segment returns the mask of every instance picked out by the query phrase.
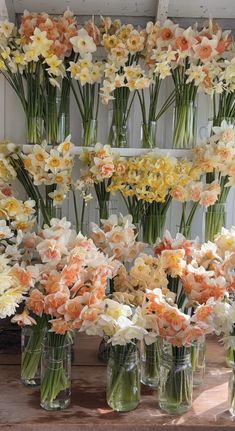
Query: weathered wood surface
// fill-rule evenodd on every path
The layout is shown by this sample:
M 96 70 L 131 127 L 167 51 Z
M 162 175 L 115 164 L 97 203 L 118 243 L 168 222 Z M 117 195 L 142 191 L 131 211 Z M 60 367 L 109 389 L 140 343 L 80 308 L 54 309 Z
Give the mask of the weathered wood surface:
M 215 430 L 223 431 L 235 428 L 235 424 L 227 410 L 227 383 L 231 371 L 226 366 L 223 348 L 219 347 L 214 341 L 209 341 L 207 351 L 207 370 L 204 385 L 199 389 L 194 390 L 194 401 L 192 410 L 181 416 L 169 416 L 158 410 L 157 393 L 145 387 L 142 388 L 142 397 L 140 406 L 134 411 L 127 413 L 120 413 L 114 412 L 106 405 L 105 396 L 106 368 L 97 358 L 97 352 L 99 340 L 83 336 L 78 339 L 75 354 L 75 361 L 72 372 L 72 397 L 71 406 L 66 410 L 59 412 L 46 412 L 39 407 L 39 389 L 32 389 L 22 386 L 19 380 L 20 369 L 19 362 L 19 355 L 0 354 L 0 430 L 7 431 L 94 431 L 171 431 L 174 426 L 178 431 Z

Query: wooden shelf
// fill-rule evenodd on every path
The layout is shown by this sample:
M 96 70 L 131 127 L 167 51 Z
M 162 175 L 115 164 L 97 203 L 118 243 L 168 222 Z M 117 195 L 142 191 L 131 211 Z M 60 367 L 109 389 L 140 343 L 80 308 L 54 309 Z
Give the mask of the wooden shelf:
M 121 156 L 127 157 L 138 156 L 144 154 L 145 154 L 151 151 L 155 151 L 160 152 L 158 153 L 162 155 L 166 155 L 168 154 L 175 157 L 180 158 L 186 158 L 191 157 L 192 153 L 192 151 L 191 150 L 183 149 L 153 149 L 131 148 L 112 148 L 113 151 Z M 84 149 L 89 150 L 91 150 L 95 147 L 85 147 L 75 146 L 72 151 L 72 154 L 78 155 L 82 154 L 81 153 Z M 32 145 L 23 145 L 23 150 L 25 154 L 29 153 L 32 149 Z M 52 148 L 51 146 L 47 146 L 48 149 Z
M 200 388 L 194 389 L 194 400 L 192 409 L 187 413 L 181 416 L 170 416 L 159 410 L 157 400 L 157 392 L 143 386 L 142 391 L 141 403 L 136 410 L 126 413 L 113 412 L 106 404 L 105 395 L 106 367 L 97 358 L 97 353 L 100 340 L 86 335 L 79 335 L 76 341 L 75 362 L 72 371 L 72 397 L 71 406 L 64 411 L 52 412 L 47 412 L 39 407 L 39 388 L 26 388 L 19 382 L 20 370 L 19 361 L 20 357 L 15 354 L 9 355 L 0 354 L 0 416 L 0 431 L 7 431 L 70 431 L 172 431 L 173 429 L 181 431 L 234 431 L 234 423 L 228 411 L 227 400 L 228 380 L 232 370 L 226 367 L 224 349 L 211 339 L 207 343 L 207 366 L 204 384 Z

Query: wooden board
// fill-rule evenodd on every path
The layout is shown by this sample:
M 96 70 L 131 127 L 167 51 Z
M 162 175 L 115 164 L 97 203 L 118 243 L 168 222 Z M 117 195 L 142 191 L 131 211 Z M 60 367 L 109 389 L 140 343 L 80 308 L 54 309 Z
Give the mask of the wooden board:
M 39 389 L 23 387 L 19 380 L 20 366 L 15 364 L 8 354 L 8 364 L 0 366 L 0 430 L 5 431 L 11 430 L 16 431 L 100 431 L 170 431 L 175 427 L 177 431 L 216 430 L 223 431 L 233 429 L 235 425 L 227 409 L 227 384 L 231 371 L 225 364 L 224 349 L 212 340 L 208 341 L 207 352 L 207 369 L 205 381 L 202 387 L 194 390 L 194 402 L 191 411 L 181 416 L 170 416 L 158 410 L 157 393 L 143 386 L 140 406 L 134 411 L 126 413 L 113 412 L 106 404 L 105 395 L 106 367 L 97 359 L 98 339 L 81 335 L 77 340 L 75 354 L 75 364 L 72 370 L 72 396 L 71 405 L 68 409 L 58 412 L 47 412 L 39 407 Z

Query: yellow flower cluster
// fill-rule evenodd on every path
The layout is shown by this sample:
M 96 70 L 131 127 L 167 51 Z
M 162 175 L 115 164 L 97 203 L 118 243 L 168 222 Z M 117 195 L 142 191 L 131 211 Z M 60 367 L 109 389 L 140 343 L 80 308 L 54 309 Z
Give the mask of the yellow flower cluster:
M 185 160 L 177 160 L 176 158 L 169 156 L 164 156 L 156 152 L 151 152 L 143 156 L 128 159 L 118 163 L 112 178 L 112 182 L 108 189 L 111 192 L 120 191 L 124 197 L 131 197 L 135 196 L 138 200 L 142 200 L 149 203 L 156 202 L 164 202 L 169 195 L 173 197 L 175 186 L 184 188 L 193 181 L 199 180 L 201 172 L 200 169 L 196 168 L 189 162 Z
M 81 59 L 76 62 L 70 62 L 70 66 L 68 70 L 69 71 L 71 72 L 71 77 L 76 80 L 80 81 L 81 85 L 90 84 L 100 83 L 103 75 L 103 71 L 104 67 L 102 62 L 93 62 L 87 59 Z
M 71 155 L 71 150 L 73 146 L 70 140 L 72 136 L 68 136 L 56 149 L 46 150 L 46 145 L 34 145 L 31 152 L 28 155 L 22 154 L 25 168 L 33 179 L 34 184 L 38 186 L 43 185 L 56 185 L 56 190 L 48 194 L 52 198 L 55 205 L 61 204 L 65 198 L 71 183 L 71 175 L 74 163 L 74 159 Z

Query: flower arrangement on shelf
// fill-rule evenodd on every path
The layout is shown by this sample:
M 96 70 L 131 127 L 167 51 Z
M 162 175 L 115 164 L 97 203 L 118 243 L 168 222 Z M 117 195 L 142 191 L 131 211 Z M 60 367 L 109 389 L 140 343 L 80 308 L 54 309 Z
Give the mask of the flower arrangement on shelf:
M 93 146 L 97 141 L 97 136 L 99 104 L 99 91 L 101 82 L 103 75 L 103 71 L 104 67 L 102 62 L 92 60 L 92 55 L 97 51 L 97 47 L 100 43 L 101 36 L 98 27 L 95 25 L 94 20 L 90 20 L 85 24 L 84 28 L 80 28 L 75 36 L 70 40 L 73 46 L 74 56 L 74 60 L 70 62 L 70 66 L 68 69 L 71 75 L 71 86 L 79 112 L 81 116 L 83 129 L 82 142 L 82 146 Z
M 56 216 L 56 208 L 61 206 L 69 190 L 71 183 L 71 177 L 74 161 L 71 151 L 73 145 L 70 140 L 72 137 L 68 136 L 65 141 L 59 144 L 56 148 L 48 149 L 46 142 L 42 143 L 41 145 L 35 144 L 30 152 L 26 154 L 22 152 L 17 155 L 13 160 L 14 163 L 18 172 L 18 177 L 24 186 L 26 191 L 36 197 L 38 211 L 41 211 L 42 217 L 45 222 L 49 223 L 50 219 Z M 42 220 L 38 220 L 39 224 L 43 221 Z
M 205 239 L 213 241 L 215 234 L 219 232 L 223 226 L 226 226 L 226 210 L 225 206 L 230 189 L 234 184 L 234 173 L 235 135 L 234 128 L 223 120 L 221 127 L 214 127 L 212 136 L 206 140 L 197 145 L 194 151 L 194 164 L 200 167 L 202 173 L 206 174 L 206 181 L 208 189 L 208 197 L 210 200 L 210 191 L 216 185 L 218 197 L 216 202 L 209 207 L 205 215 Z
M 111 179 L 114 173 L 117 168 L 117 163 L 122 160 L 118 154 L 113 151 L 109 145 L 103 145 L 97 142 L 93 150 L 84 149 L 80 155 L 80 159 L 85 167 L 81 172 L 81 178 L 80 178 L 83 183 L 93 185 L 95 190 L 99 208 L 99 220 L 103 219 L 107 219 L 109 215 L 109 208 L 110 192 L 108 188 L 111 182 Z
M 63 140 L 68 132 L 69 125 L 68 121 L 69 97 L 68 99 L 70 83 L 66 75 L 66 68 L 65 64 L 72 51 L 72 46 L 70 39 L 77 33 L 77 26 L 75 18 L 69 10 L 59 17 L 54 17 L 44 13 L 34 13 L 24 12 L 19 30 L 13 24 L 6 21 L 1 24 L 1 50 L 0 54 L 1 66 L 1 71 L 18 96 L 27 119 L 28 143 L 41 143 L 46 133 L 48 142 L 54 144 L 58 142 L 59 125 L 60 117 L 64 123 L 66 118 L 67 124 L 63 124 Z M 61 100 L 58 108 L 58 98 L 55 91 L 57 87 L 61 88 Z
M 186 200 L 186 190 L 192 186 L 193 181 L 198 181 L 201 173 L 199 169 L 195 169 L 191 162 L 184 160 L 178 160 L 170 155 L 164 156 L 157 151 L 153 151 L 141 156 L 124 160 L 114 173 L 111 184 L 108 188 L 109 191 L 115 192 L 120 191 L 129 212 L 133 217 L 134 223 L 142 221 L 143 231 L 143 241 L 150 244 L 154 244 L 157 238 L 162 236 L 166 219 L 166 215 L 172 198 L 180 199 L 183 194 Z M 192 220 L 194 214 L 191 217 Z
M 140 89 L 145 87 L 148 81 L 142 72 L 138 64 L 141 54 L 144 49 L 145 39 L 145 34 L 142 30 L 138 31 L 131 24 L 123 25 L 117 20 L 113 22 L 109 20 L 105 22 L 102 34 L 101 43 L 104 47 L 107 53 L 107 59 L 104 70 L 104 80 L 100 90 L 101 94 L 101 100 L 105 105 L 112 101 L 112 116 L 108 142 L 112 147 L 124 147 L 128 146 L 128 120 L 135 96 L 135 90 Z
M 211 74 L 217 74 L 213 70 L 213 64 L 216 67 L 217 62 L 233 42 L 229 31 L 222 32 L 218 25 L 210 21 L 208 26 L 199 31 L 195 28 L 189 27 L 185 30 L 168 19 L 161 27 L 157 35 L 157 46 L 156 55 L 163 50 L 168 50 L 168 64 L 175 88 L 175 105 L 173 135 L 173 146 L 176 148 L 189 148 L 195 146 L 196 136 L 196 117 L 195 110 L 197 93 L 200 86 L 208 92 L 210 87 L 212 87 Z

